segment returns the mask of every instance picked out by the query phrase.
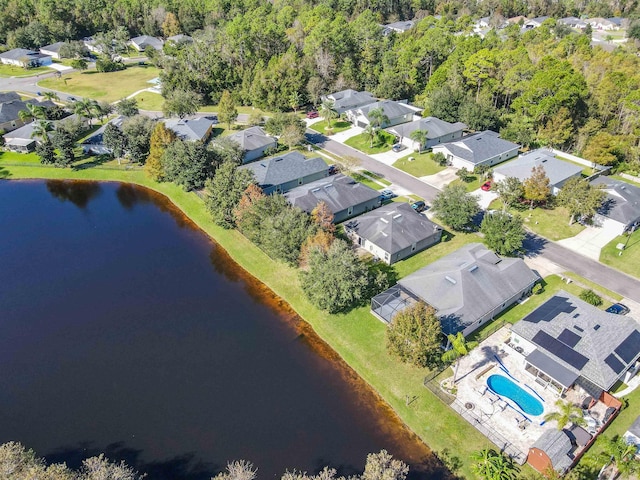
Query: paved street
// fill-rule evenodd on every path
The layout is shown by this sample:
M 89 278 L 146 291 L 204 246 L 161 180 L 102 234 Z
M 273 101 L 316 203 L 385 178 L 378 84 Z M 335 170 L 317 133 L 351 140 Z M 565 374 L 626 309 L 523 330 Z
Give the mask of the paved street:
M 567 249 L 558 244 L 542 238 L 529 232 L 524 244 L 527 254 L 531 258 L 538 257 L 558 265 L 565 270 L 574 272 L 579 275 L 635 301 L 640 303 L 640 281 L 603 264 Z M 381 175 L 390 181 L 422 197 L 429 203 L 433 201 L 439 190 L 401 171 L 379 162 L 372 158 L 347 146 L 334 141 L 316 132 L 307 130 L 307 140 L 338 156 L 353 156 L 360 159 L 364 168 L 370 171 Z

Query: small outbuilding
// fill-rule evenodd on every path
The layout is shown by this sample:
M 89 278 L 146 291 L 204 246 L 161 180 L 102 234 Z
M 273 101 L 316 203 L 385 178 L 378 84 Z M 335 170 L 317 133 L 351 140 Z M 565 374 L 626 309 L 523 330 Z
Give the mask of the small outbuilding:
M 572 453 L 574 448 L 569 437 L 564 430 L 548 429 L 542 434 L 530 448 L 527 457 L 527 463 L 539 472 L 545 474 L 550 468 L 556 471 L 560 474 L 564 474 L 571 466 L 574 460 Z

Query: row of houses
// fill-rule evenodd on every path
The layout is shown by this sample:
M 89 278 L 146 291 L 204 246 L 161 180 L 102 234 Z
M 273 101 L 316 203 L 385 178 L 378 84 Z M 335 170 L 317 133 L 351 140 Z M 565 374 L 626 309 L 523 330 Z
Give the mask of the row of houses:
M 589 25 L 596 30 L 612 31 L 627 27 L 628 20 L 621 17 L 614 17 L 606 18 L 598 17 L 582 19 L 575 17 L 565 17 L 557 20 L 557 22 L 576 29 L 584 30 Z M 550 16 L 542 16 L 529 19 L 526 17 L 518 16 L 504 20 L 488 17 L 484 17 L 476 21 L 473 25 L 475 31 L 480 31 L 491 27 L 502 28 L 515 24 L 520 25 L 524 31 L 540 27 L 543 23 L 551 18 Z

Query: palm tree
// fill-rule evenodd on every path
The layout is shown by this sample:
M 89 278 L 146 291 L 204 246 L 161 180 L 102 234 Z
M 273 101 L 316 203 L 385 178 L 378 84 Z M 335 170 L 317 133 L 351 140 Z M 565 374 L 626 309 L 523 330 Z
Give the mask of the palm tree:
M 368 113 L 369 121 L 372 126 L 377 129 L 381 128 L 384 124 L 389 122 L 389 118 L 384 112 L 383 108 L 377 108 L 371 109 Z
M 319 114 L 324 118 L 327 123 L 328 128 L 331 129 L 331 120 L 338 117 L 338 113 L 334 109 L 334 103 L 330 101 L 324 101 L 321 105 Z
M 59 100 L 59 96 L 55 92 L 51 91 L 47 91 L 43 92 L 42 96 L 48 100 L 54 101 L 55 100 Z
M 74 103 L 73 107 L 75 113 L 79 115 L 83 115 L 89 119 L 90 123 L 92 118 L 94 118 L 95 105 L 98 103 L 94 100 L 88 99 L 81 99 Z
M 25 103 L 26 110 L 22 110 L 18 112 L 18 116 L 23 123 L 30 119 L 46 119 L 45 111 L 43 107 L 39 105 L 30 103 Z
M 373 148 L 373 141 L 376 136 L 378 131 L 373 125 L 369 124 L 365 127 L 364 132 L 366 136 L 367 134 L 370 138 L 370 148 Z
M 39 136 L 42 140 L 43 143 L 49 143 L 50 139 L 48 133 L 53 131 L 53 124 L 46 120 L 39 120 L 34 126 L 31 136 L 34 137 Z
M 102 122 L 106 116 L 110 115 L 113 111 L 114 107 L 107 102 L 95 102 L 92 108 L 95 116 Z
M 548 414 L 544 417 L 545 422 L 548 421 L 556 421 L 558 430 L 562 430 L 566 426 L 571 423 L 582 426 L 586 425 L 586 422 L 583 417 L 582 409 L 574 404 L 568 402 L 564 402 L 560 399 L 554 404 L 558 407 L 558 411 L 552 412 Z
M 453 384 L 455 384 L 459 365 L 461 358 L 466 355 L 474 348 L 478 345 L 478 342 L 467 342 L 461 331 L 455 335 L 449 334 L 447 337 L 448 341 L 452 349 L 447 350 L 442 356 L 443 363 L 450 363 L 456 361 L 453 380 Z
M 485 480 L 510 480 L 515 479 L 518 469 L 513 463 L 511 459 L 489 448 L 484 449 L 473 453 L 469 457 L 475 462 L 471 465 L 471 469 L 481 478 Z
M 632 475 L 640 471 L 640 461 L 636 456 L 637 446 L 628 444 L 623 437 L 615 436 L 612 438 L 604 437 L 605 444 L 603 446 L 604 453 L 603 456 L 607 458 L 609 463 L 615 466 L 614 471 L 611 478 L 616 478 L 620 476 L 623 478 L 628 478 Z
M 427 140 L 428 131 L 425 129 L 417 129 L 410 133 L 409 138 L 419 144 L 418 153 L 422 152 L 423 148 L 426 146 Z

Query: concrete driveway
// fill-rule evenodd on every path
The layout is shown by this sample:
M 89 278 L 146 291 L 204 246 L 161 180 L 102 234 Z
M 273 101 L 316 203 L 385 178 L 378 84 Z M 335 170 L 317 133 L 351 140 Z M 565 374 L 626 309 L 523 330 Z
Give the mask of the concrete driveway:
M 441 190 L 445 186 L 458 178 L 456 175 L 457 169 L 453 167 L 448 167 L 434 175 L 420 177 L 421 180 L 430 185 L 436 188 Z
M 489 207 L 490 203 L 498 197 L 498 193 L 491 191 L 483 191 L 482 189 L 478 189 L 470 193 L 473 195 L 477 196 L 480 207 L 485 210 Z
M 565 247 L 595 260 L 599 260 L 601 249 L 619 235 L 619 232 L 605 225 L 601 227 L 588 226 L 576 236 L 558 241 L 557 243 Z
M 395 152 L 390 149 L 389 151 L 370 155 L 370 157 L 387 165 L 391 165 L 401 158 L 411 154 L 411 149 L 405 149 L 399 152 Z
M 330 137 L 332 140 L 340 143 L 344 143 L 348 139 L 357 135 L 358 135 L 364 131 L 364 129 L 360 127 L 353 126 L 346 130 L 336 133 Z

